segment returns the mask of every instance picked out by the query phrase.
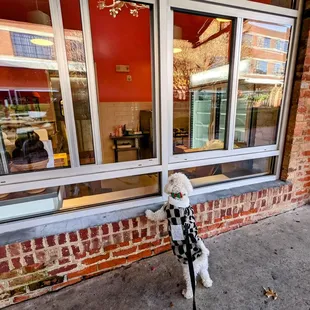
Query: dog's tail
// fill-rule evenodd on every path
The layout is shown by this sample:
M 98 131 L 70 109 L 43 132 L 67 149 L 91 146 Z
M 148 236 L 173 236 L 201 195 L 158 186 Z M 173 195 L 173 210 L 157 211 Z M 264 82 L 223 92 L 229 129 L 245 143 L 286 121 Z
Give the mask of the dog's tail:
M 206 247 L 202 240 L 200 239 L 199 238 L 198 244 L 200 248 L 201 249 L 203 254 L 207 256 L 209 256 L 210 252 Z

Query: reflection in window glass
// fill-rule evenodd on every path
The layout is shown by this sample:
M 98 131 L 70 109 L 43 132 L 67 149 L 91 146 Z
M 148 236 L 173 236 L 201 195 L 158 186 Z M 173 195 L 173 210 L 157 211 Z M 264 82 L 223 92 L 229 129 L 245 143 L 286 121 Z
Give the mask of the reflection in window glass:
M 9 152 L 8 151 L 7 152 L 4 144 L 5 142 L 4 136 L 5 137 L 0 128 L 0 175 L 7 174 L 8 174 L 9 164 L 11 160 L 11 156 Z
M 272 167 L 274 158 L 262 158 L 260 159 L 254 159 L 220 164 L 189 168 L 172 171 L 169 173 L 179 172 L 184 173 L 191 181 L 194 187 L 198 187 L 235 180 L 251 177 L 255 177 L 260 176 L 267 175 L 272 173 Z
M 174 12 L 173 68 L 173 154 L 220 149 L 225 149 L 228 80 L 230 57 L 230 47 L 232 20 L 220 18 L 216 18 L 186 13 Z
M 2 167 L 0 174 L 7 173 L 17 173 L 40 170 L 48 168 L 65 167 L 70 166 L 70 159 L 68 147 L 65 121 L 61 109 L 60 98 L 62 97 L 59 83 L 54 83 L 54 79 L 58 77 L 58 65 L 56 60 L 54 39 L 48 0 L 42 0 L 37 3 L 30 0 L 21 1 L 17 0 L 1 0 L 0 23 L 0 37 L 1 41 L 0 62 L 0 133 L 3 143 L 0 147 L 0 153 L 5 154 L 6 164 L 2 159 Z
M 114 201 L 120 201 L 135 198 L 139 198 L 157 194 L 159 194 L 159 174 L 148 174 L 144 175 L 117 178 L 106 180 L 75 184 L 66 186 L 64 192 L 64 199 L 62 209 L 66 209 L 97 204 L 103 204 Z
M 271 43 L 271 39 L 269 38 L 264 38 L 264 48 L 270 48 Z
M 268 62 L 264 61 L 257 61 L 256 64 L 256 68 L 255 73 L 260 74 L 265 74 L 265 75 L 267 74 Z
M 95 161 L 92 134 L 92 128 L 90 110 L 88 88 L 85 56 L 81 18 L 80 6 L 78 0 L 61 0 L 61 6 L 64 29 L 65 29 L 66 51 L 68 63 L 71 88 L 74 112 L 74 116 L 77 134 L 80 163 L 80 165 L 94 163 Z M 51 85 L 59 83 L 59 78 L 54 78 Z
M 285 68 L 284 64 L 280 63 L 275 63 L 274 66 L 274 74 L 276 75 L 280 75 L 278 76 L 284 75 Z
M 8 220 L 14 220 L 18 218 L 22 218 L 49 213 L 53 213 L 61 211 L 67 211 L 74 208 L 85 207 L 96 205 L 102 205 L 114 202 L 125 201 L 132 199 L 141 198 L 149 196 L 154 196 L 160 194 L 159 181 L 160 175 L 157 173 L 117 178 L 106 180 L 102 180 L 62 186 L 58 186 L 47 188 L 43 188 L 35 190 L 28 190 L 21 192 L 16 192 L 4 194 L 0 194 L 0 222 Z M 1 168 L 1 155 L 0 157 L 0 170 Z
M 282 25 L 246 20 L 243 26 L 243 37 L 252 36 L 252 41 L 250 45 L 247 40 L 242 40 L 241 59 L 239 67 L 239 80 L 235 132 L 235 148 L 269 145 L 276 143 L 276 139 L 280 109 L 282 101 L 284 79 L 285 67 L 287 59 L 287 50 L 284 46 L 288 46 L 291 28 L 290 26 Z M 263 47 L 259 46 L 260 38 L 268 38 L 269 43 Z M 279 42 L 285 42 L 285 44 L 279 53 Z
M 105 7 L 103 2 L 98 6 L 98 0 L 89 0 L 90 19 L 93 48 L 93 54 L 95 65 L 99 103 L 100 134 L 102 143 L 103 163 L 110 163 L 153 158 L 155 154 L 155 143 L 154 139 L 155 127 L 155 117 L 152 84 L 152 6 L 131 2 L 122 2 L 113 10 Z

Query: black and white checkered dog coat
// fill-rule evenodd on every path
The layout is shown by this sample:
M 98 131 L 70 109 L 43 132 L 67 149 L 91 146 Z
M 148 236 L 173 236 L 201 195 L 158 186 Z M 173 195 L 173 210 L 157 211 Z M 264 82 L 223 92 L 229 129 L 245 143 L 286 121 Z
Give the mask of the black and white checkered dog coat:
M 164 209 L 167 213 L 168 225 L 168 230 L 170 238 L 172 248 L 173 252 L 177 257 L 180 262 L 184 264 L 188 264 L 186 252 L 187 252 L 186 248 L 185 237 L 184 224 L 188 222 L 189 226 L 188 233 L 192 259 L 193 261 L 202 255 L 202 251 L 197 243 L 201 239 L 198 235 L 198 231 L 195 220 L 193 208 L 190 205 L 186 208 L 177 207 L 173 205 L 168 203 Z M 173 225 L 181 225 L 183 230 L 184 240 L 173 240 L 173 232 L 172 234 Z

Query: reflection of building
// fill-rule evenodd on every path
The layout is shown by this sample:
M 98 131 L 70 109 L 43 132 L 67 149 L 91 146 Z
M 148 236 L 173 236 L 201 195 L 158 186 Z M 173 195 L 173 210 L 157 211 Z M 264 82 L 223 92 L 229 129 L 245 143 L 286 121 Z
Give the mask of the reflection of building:
M 213 18 L 205 18 L 201 21 L 201 16 L 192 16 L 200 26 L 195 36 L 188 34 L 190 29 L 194 31 L 193 26 L 186 26 L 186 35 L 191 38 L 191 42 L 183 40 L 174 40 L 174 47 L 180 50 L 174 54 L 174 104 L 175 113 L 174 126 L 185 128 L 189 131 L 190 140 L 185 147 L 206 149 L 209 141 L 216 139 L 224 141 L 226 130 L 227 93 L 230 68 L 229 64 L 231 45 L 230 41 L 231 27 L 229 20 L 221 20 Z M 248 146 L 254 146 L 274 143 L 276 134 L 276 128 L 282 96 L 284 75 L 290 31 L 289 27 L 266 23 L 262 23 L 246 20 L 244 24 L 241 51 L 241 59 L 239 65 L 239 88 L 236 118 L 235 141 L 239 147 Z M 182 101 L 190 101 L 181 114 Z M 178 26 L 182 24 L 181 17 L 175 16 Z M 185 96 L 184 91 L 186 86 L 189 91 Z M 183 87 L 183 94 L 178 90 Z
M 283 77 L 285 68 L 285 64 L 287 56 L 289 35 L 290 35 L 290 28 L 288 27 L 249 21 L 244 22 L 244 29 L 242 51 L 242 59 L 251 58 L 251 65 L 248 72 L 248 75 L 244 75 L 244 77 L 262 78 L 262 75 L 268 76 L 269 79 L 276 80 Z M 271 81 L 264 81 L 267 82 L 271 83 Z
M 31 64 L 37 68 L 53 70 L 57 70 L 57 66 L 55 53 L 53 29 L 49 26 L 6 20 L 0 20 L 0 40 L 5 44 L 1 49 L 0 61 L 1 66 L 20 67 L 22 66 L 29 67 L 31 58 Z M 80 62 L 85 62 L 85 57 L 84 53 L 82 32 L 75 30 L 65 30 L 65 39 L 68 62 L 70 67 L 70 71 L 85 71 L 85 66 L 81 66 Z M 32 43 L 33 39 L 43 40 L 43 44 L 36 44 Z
M 237 112 L 246 114 L 246 118 L 237 117 L 236 122 L 236 129 L 235 140 L 239 143 L 245 143 L 249 146 L 257 146 L 261 145 L 272 144 L 276 142 L 276 127 L 278 122 L 283 91 L 284 75 L 288 49 L 288 42 L 290 34 L 290 27 L 280 25 L 250 21 L 245 21 L 241 54 L 241 61 L 246 64 L 243 69 L 239 74 L 239 88 Z

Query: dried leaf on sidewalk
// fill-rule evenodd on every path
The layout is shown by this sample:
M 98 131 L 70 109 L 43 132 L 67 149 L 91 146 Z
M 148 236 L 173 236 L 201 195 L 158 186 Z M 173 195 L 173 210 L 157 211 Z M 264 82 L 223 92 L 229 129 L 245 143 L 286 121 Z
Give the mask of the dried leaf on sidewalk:
M 272 297 L 275 301 L 278 297 L 278 296 L 277 292 L 273 290 L 269 287 L 267 288 L 269 289 L 267 289 L 263 287 L 264 291 L 264 295 L 268 297 L 268 298 Z

